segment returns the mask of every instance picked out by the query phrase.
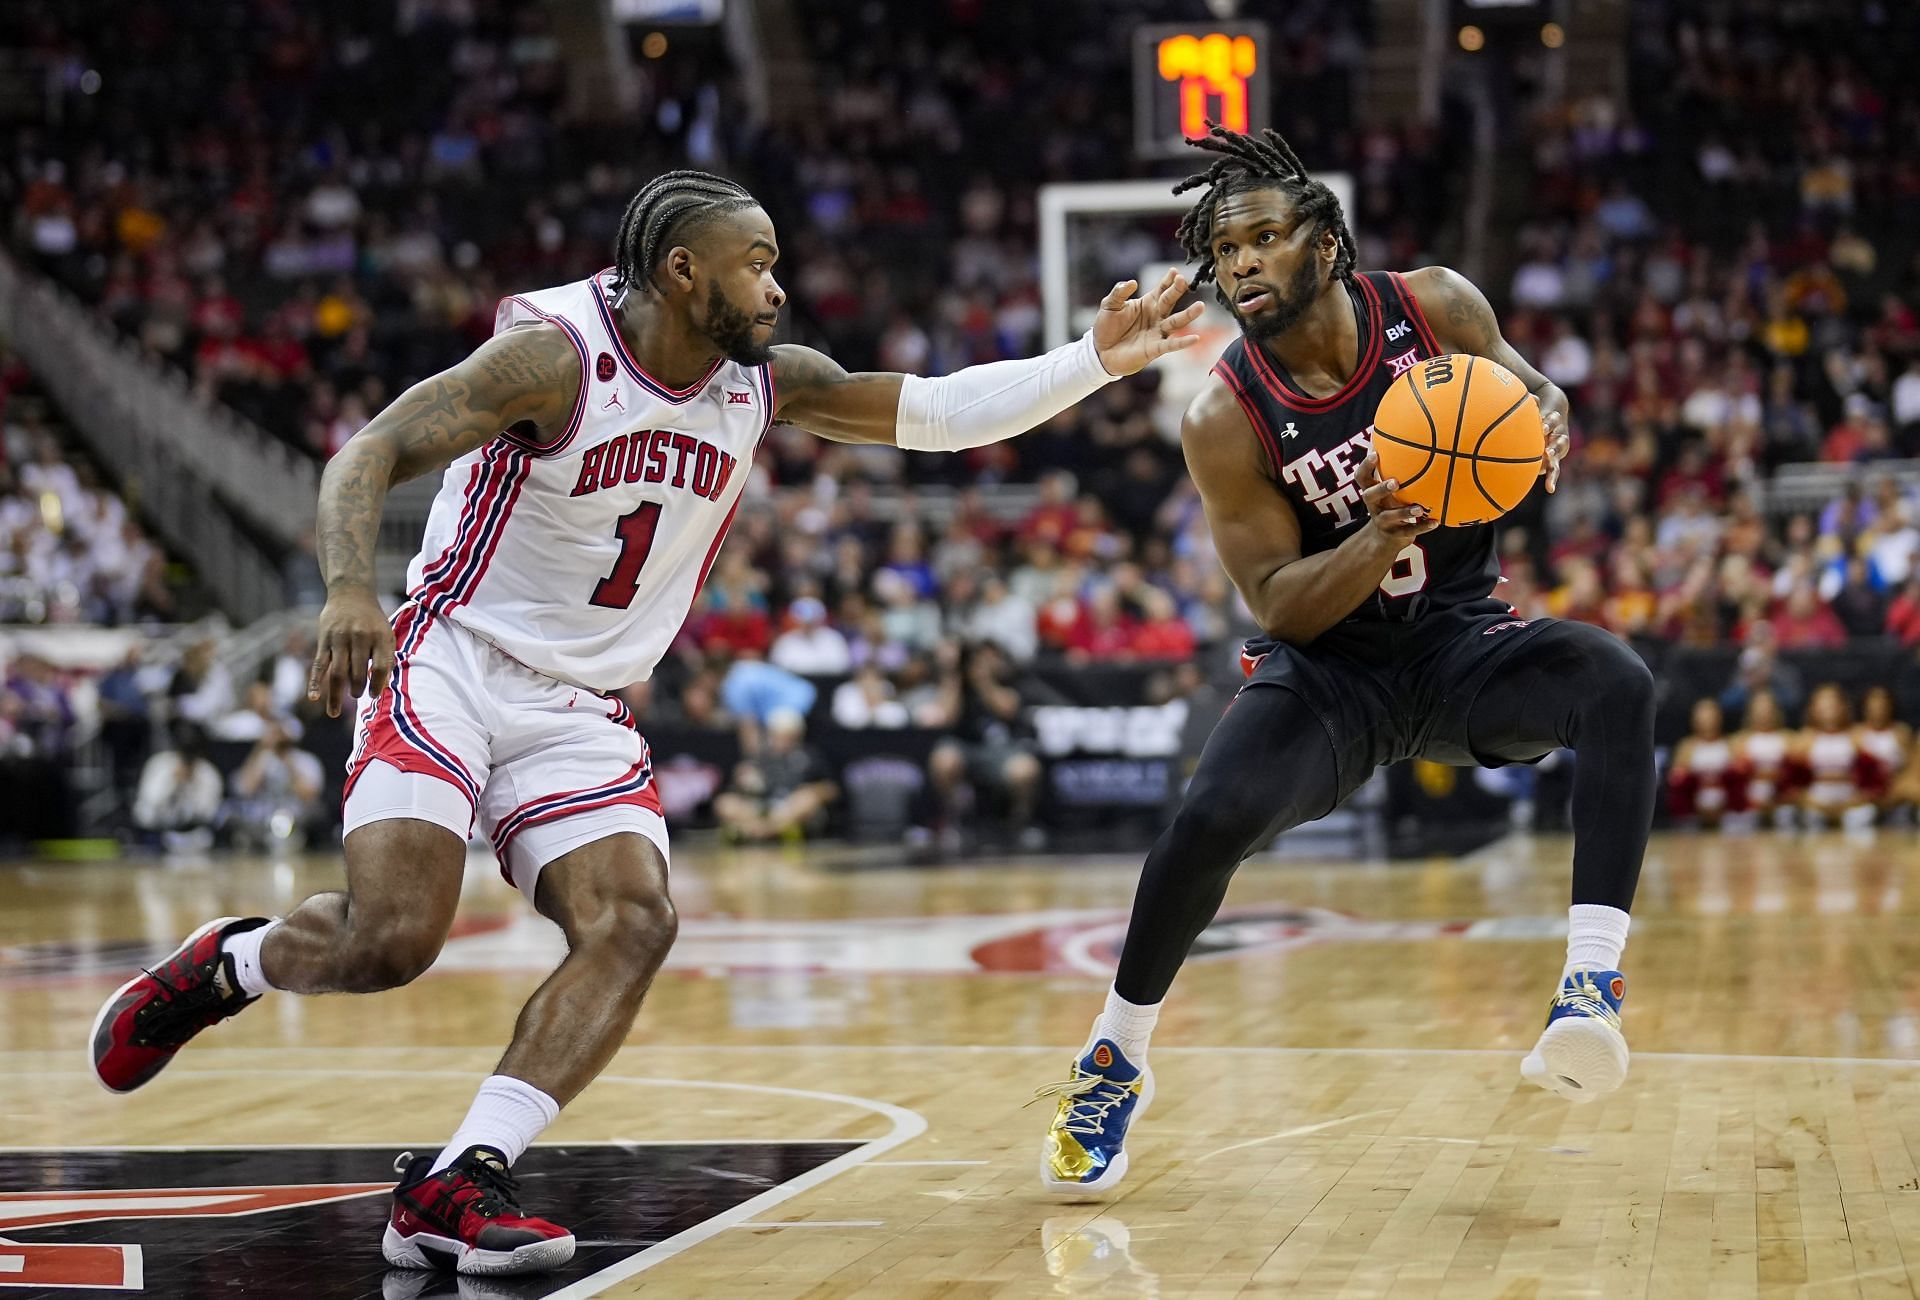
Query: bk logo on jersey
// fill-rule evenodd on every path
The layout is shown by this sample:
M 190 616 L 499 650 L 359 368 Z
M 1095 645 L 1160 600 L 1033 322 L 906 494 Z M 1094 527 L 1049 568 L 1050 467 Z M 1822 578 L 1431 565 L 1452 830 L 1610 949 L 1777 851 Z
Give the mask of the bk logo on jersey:
M 579 497 L 623 484 L 666 483 L 675 488 L 689 489 L 704 499 L 719 500 L 737 466 L 739 458 L 692 435 L 668 430 L 642 430 L 616 436 L 588 449 L 582 457 L 579 477 L 569 497 Z

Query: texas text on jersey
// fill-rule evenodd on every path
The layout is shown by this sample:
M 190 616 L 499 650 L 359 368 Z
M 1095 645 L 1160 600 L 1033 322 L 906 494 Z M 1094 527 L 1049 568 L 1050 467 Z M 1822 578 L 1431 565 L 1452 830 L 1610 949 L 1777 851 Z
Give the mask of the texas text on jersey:
M 1301 395 L 1265 347 L 1240 337 L 1213 367 L 1246 413 L 1277 472 L 1277 488 L 1286 495 L 1300 523 L 1303 555 L 1334 548 L 1366 521 L 1356 474 L 1370 449 L 1373 415 L 1391 383 L 1421 360 L 1442 354 L 1412 293 L 1398 273 L 1376 272 L 1356 275 L 1348 286 L 1359 326 L 1360 361 L 1346 386 L 1326 399 Z M 1488 597 L 1498 580 L 1494 531 L 1490 525 L 1435 529 L 1405 547 L 1373 597 L 1348 615 L 1348 620 L 1407 622 L 1437 609 Z

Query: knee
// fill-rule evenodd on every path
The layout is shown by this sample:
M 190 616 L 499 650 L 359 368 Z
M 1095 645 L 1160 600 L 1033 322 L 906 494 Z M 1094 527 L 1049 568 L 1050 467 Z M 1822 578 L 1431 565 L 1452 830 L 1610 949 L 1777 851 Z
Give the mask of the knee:
M 1270 826 L 1275 824 L 1275 808 L 1255 808 L 1245 800 L 1225 796 L 1209 797 L 1203 793 L 1197 798 L 1191 791 L 1168 828 L 1168 845 L 1185 860 L 1202 869 L 1231 870 L 1257 847 Z
M 1582 674 L 1580 685 L 1584 709 L 1609 716 L 1631 719 L 1636 727 L 1651 730 L 1655 708 L 1656 683 L 1652 672 L 1638 654 L 1623 642 L 1609 636 L 1590 656 L 1587 671 Z
M 620 955 L 619 968 L 648 975 L 677 937 L 678 927 L 677 912 L 670 898 L 663 892 L 630 893 L 613 899 L 595 923 L 576 941 L 602 947 Z
M 349 977 L 357 991 L 370 992 L 396 988 L 410 983 L 426 971 L 436 960 L 444 940 L 444 931 L 435 925 L 415 920 L 384 919 L 372 922 L 358 921 L 353 926 L 355 955 Z

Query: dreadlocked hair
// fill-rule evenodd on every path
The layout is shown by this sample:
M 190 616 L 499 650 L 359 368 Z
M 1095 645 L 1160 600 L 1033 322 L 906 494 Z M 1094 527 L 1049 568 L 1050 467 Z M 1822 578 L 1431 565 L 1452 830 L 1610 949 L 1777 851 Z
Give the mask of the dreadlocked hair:
M 756 201 L 744 187 L 731 180 L 699 170 L 685 169 L 666 172 L 640 187 L 623 214 L 615 240 L 616 288 L 655 288 L 654 269 L 662 251 L 675 246 L 670 237 L 684 230 L 695 230 L 716 216 L 755 205 Z
M 1181 221 L 1176 235 L 1186 255 L 1200 264 L 1191 278 L 1196 286 L 1215 279 L 1210 246 L 1214 215 L 1219 201 L 1233 194 L 1260 189 L 1278 189 L 1288 196 L 1296 213 L 1314 223 L 1315 235 L 1331 228 L 1338 242 L 1332 274 L 1338 279 L 1350 278 L 1355 267 L 1355 245 L 1336 194 L 1324 183 L 1312 178 L 1283 137 L 1269 127 L 1258 138 L 1235 132 L 1209 120 L 1207 136 L 1186 141 L 1191 146 L 1220 156 L 1203 171 L 1187 177 L 1172 189 L 1175 196 L 1203 186 L 1208 190 Z

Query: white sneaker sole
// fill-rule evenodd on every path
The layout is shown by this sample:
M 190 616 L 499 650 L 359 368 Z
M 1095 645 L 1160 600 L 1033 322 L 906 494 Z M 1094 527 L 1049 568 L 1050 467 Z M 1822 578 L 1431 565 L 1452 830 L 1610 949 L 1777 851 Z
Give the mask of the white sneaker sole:
M 89 1073 L 103 1089 L 114 1095 L 126 1095 L 135 1089 L 118 1089 L 109 1084 L 99 1072 L 98 1063 L 94 1055 L 94 1046 L 102 1025 L 110 1012 L 135 985 L 147 978 L 147 972 L 143 970 L 118 988 L 102 1003 L 91 1024 L 87 1038 L 87 1045 Z M 156 968 L 163 966 L 185 951 L 189 950 L 210 932 L 243 919 L 234 915 L 214 919 L 197 928 L 174 950 L 155 964 Z
M 1579 1104 L 1598 1100 L 1620 1088 L 1627 1074 L 1630 1056 L 1627 1043 L 1618 1029 L 1597 1018 L 1570 1016 L 1548 1025 L 1532 1052 L 1524 1058 L 1520 1069 L 1524 1079 Z
M 1043 1145 L 1039 1163 L 1040 1179 L 1043 1188 L 1049 1196 L 1062 1201 L 1078 1201 L 1106 1193 L 1123 1180 L 1129 1168 L 1129 1156 L 1123 1145 L 1122 1150 L 1098 1178 L 1087 1181 L 1069 1181 L 1056 1179 L 1052 1176 Z M 1128 1137 L 1132 1135 L 1134 1127 L 1145 1114 L 1155 1095 L 1154 1077 L 1150 1067 L 1143 1066 L 1144 1086 L 1128 1127 Z
M 389 1222 L 383 1237 L 383 1255 L 390 1265 L 402 1268 L 445 1271 L 444 1259 L 452 1259 L 454 1272 L 465 1275 L 503 1275 L 548 1271 L 564 1265 L 574 1256 L 576 1241 L 572 1235 L 523 1245 L 510 1252 L 489 1251 L 469 1246 L 458 1240 L 425 1233 L 403 1238 Z M 436 1259 L 428 1253 L 429 1249 L 442 1258 Z

